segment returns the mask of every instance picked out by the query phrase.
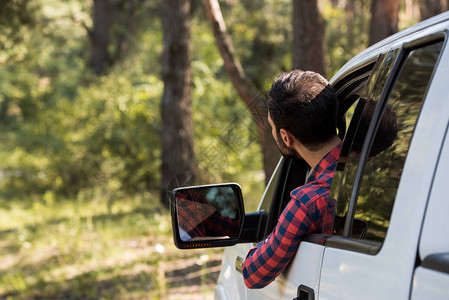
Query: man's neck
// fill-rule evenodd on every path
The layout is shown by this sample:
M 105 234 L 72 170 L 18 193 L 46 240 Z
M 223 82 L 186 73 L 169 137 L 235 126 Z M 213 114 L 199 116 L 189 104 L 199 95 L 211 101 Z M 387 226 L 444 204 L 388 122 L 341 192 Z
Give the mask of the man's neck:
M 296 149 L 298 152 L 304 159 L 309 165 L 312 169 L 314 169 L 318 163 L 322 160 L 322 158 L 339 144 L 341 143 L 341 139 L 337 136 L 331 139 L 331 140 L 318 150 L 316 151 L 311 151 L 301 145 L 298 149 Z

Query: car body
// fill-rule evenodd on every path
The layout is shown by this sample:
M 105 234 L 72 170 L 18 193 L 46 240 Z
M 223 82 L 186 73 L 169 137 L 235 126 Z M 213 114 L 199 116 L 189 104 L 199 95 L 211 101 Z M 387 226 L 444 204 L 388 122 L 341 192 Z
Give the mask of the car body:
M 449 226 L 449 198 L 445 193 L 445 185 L 449 183 L 449 135 L 448 131 L 449 111 L 449 50 L 447 45 L 449 25 L 449 13 L 444 13 L 407 29 L 384 40 L 360 53 L 343 66 L 330 81 L 340 102 L 339 119 L 339 134 L 344 144 L 331 189 L 331 196 L 337 200 L 333 233 L 329 235 L 318 233 L 305 237 L 287 269 L 274 282 L 262 289 L 254 290 L 245 287 L 241 271 L 242 264 L 249 250 L 272 231 L 280 214 L 290 198 L 290 191 L 305 182 L 309 168 L 305 162 L 281 158 L 262 198 L 257 212 L 244 214 L 243 208 L 238 208 L 234 217 L 239 219 L 240 228 L 233 238 L 220 237 L 219 241 L 212 237 L 204 238 L 202 245 L 192 241 L 180 242 L 176 207 L 172 208 L 174 237 L 179 248 L 195 248 L 217 246 L 228 246 L 224 252 L 221 271 L 215 291 L 215 299 L 387 299 L 449 299 L 449 236 L 445 231 Z M 238 187 L 232 185 L 236 191 L 235 202 L 242 203 Z

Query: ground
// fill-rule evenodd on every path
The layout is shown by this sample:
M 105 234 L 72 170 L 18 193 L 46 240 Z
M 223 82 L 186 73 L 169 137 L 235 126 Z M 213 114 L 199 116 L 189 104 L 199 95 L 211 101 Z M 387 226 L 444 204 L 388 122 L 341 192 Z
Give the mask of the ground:
M 70 200 L 48 203 L 38 200 L 31 203 L 9 202 L 0 206 L 0 283 L 0 299 L 196 299 L 213 299 L 213 292 L 221 267 L 222 249 L 178 250 L 173 243 L 169 211 L 150 201 L 150 196 L 137 199 L 124 199 L 108 206 L 100 201 L 76 201 Z

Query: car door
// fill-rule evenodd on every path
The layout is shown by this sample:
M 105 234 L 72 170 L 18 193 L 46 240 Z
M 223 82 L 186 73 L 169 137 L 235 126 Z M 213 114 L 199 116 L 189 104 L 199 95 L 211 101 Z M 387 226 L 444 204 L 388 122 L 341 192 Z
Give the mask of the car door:
M 286 270 L 278 276 L 274 282 L 261 290 L 251 290 L 246 288 L 243 283 L 241 271 L 241 266 L 248 252 L 256 244 L 239 244 L 224 250 L 222 269 L 215 292 L 215 299 L 292 299 L 298 297 L 298 291 L 303 295 L 314 295 L 318 289 L 325 238 L 329 235 L 317 233 L 308 237 L 300 244 L 299 249 Z M 303 160 L 293 160 L 282 158 L 277 167 L 264 195 L 259 208 L 259 212 L 265 211 L 265 218 L 263 218 L 261 239 L 269 235 L 276 225 L 279 216 L 290 199 L 290 191 L 304 183 L 310 168 Z M 349 108 L 348 102 L 358 98 L 366 83 L 373 68 L 375 61 L 371 61 L 353 70 L 336 84 L 336 92 L 344 110 Z M 339 130 L 340 135 L 344 135 L 346 128 L 344 120 Z M 343 112 L 339 115 L 343 117 Z
M 449 299 L 449 239 L 444 231 L 449 225 L 449 218 L 446 217 L 449 210 L 449 203 L 447 196 L 446 185 L 448 181 L 447 167 L 449 166 L 449 136 L 448 127 L 446 127 L 446 135 L 443 148 L 439 156 L 438 164 L 433 181 L 432 188 L 426 209 L 424 222 L 419 247 L 419 257 L 413 280 L 411 300 L 428 299 L 438 300 Z M 449 108 L 446 112 L 446 122 L 448 122 L 449 112 Z
M 438 100 L 434 95 L 444 68 L 437 68 L 444 45 L 445 34 L 428 37 L 405 45 L 400 49 L 394 49 L 384 54 L 383 63 L 377 74 L 373 73 L 361 98 L 352 111 L 359 112 L 359 117 L 352 119 L 332 187 L 332 193 L 337 200 L 336 214 L 344 220 L 340 223 L 334 222 L 333 235 L 326 240 L 319 287 L 319 299 L 405 299 L 409 297 L 412 276 L 416 258 L 418 239 L 425 206 L 442 138 L 441 132 L 430 128 L 441 128 L 441 121 L 426 111 Z

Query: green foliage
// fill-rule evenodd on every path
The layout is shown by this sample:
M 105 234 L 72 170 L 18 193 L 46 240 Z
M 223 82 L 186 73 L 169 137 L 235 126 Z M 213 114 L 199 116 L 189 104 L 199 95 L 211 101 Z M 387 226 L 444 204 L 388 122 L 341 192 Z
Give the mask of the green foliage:
M 15 54 L 21 56 L 18 52 L 22 52 L 17 45 L 23 41 L 28 29 L 29 28 L 35 25 L 36 21 L 35 16 L 36 12 L 39 8 L 37 1 L 31 0 L 4 0 L 1 2 L 0 15 L 0 51 L 5 52 L 10 52 L 6 56 L 4 52 L 0 57 L 0 62 L 6 58 L 13 58 Z
M 158 179 L 155 171 L 158 167 L 158 138 L 156 125 L 158 121 L 157 100 L 160 96 L 161 86 L 158 80 L 153 76 L 149 76 L 143 81 L 134 85 L 121 74 L 113 74 L 108 77 L 99 79 L 97 84 L 78 89 L 76 99 L 61 99 L 44 110 L 39 110 L 34 120 L 20 123 L 20 127 L 5 137 L 9 145 L 15 144 L 14 149 L 4 149 L 11 152 L 2 169 L 26 172 L 26 176 L 10 176 L 3 182 L 11 187 L 16 180 L 20 179 L 33 182 L 33 188 L 52 189 L 65 194 L 77 193 L 81 188 L 103 186 L 109 191 L 141 191 L 155 186 Z M 23 165 L 20 163 L 29 161 Z
M 292 62 L 291 51 L 292 36 L 291 19 L 291 5 L 291 0 L 267 0 L 263 1 L 233 1 L 231 5 L 227 6 L 223 5 L 223 14 L 228 27 L 229 32 L 233 40 L 237 56 L 241 61 L 246 73 L 256 86 L 263 92 L 267 91 L 275 77 L 283 71 L 290 70 Z
M 368 42 L 370 3 L 365 1 L 351 0 L 342 2 L 336 6 L 327 1 L 324 4 L 322 11 L 323 18 L 325 22 L 327 73 L 329 78 L 350 59 L 367 47 Z M 349 5 L 353 5 L 351 11 L 347 9 Z
M 106 197 L 112 197 L 119 192 L 132 193 L 153 188 L 158 184 L 159 155 L 158 122 L 158 103 L 163 88 L 155 73 L 145 71 L 153 65 L 127 69 L 123 68 L 142 64 L 134 59 L 130 59 L 112 71 L 107 77 L 95 78 L 86 67 L 88 58 L 86 54 L 87 32 L 73 15 L 83 18 L 87 13 L 83 7 L 72 1 L 70 5 L 57 1 L 52 1 L 35 15 L 38 24 L 22 43 L 24 54 L 16 60 L 3 63 L 0 67 L 1 89 L 1 127 L 3 132 L 0 150 L 5 157 L 0 166 L 4 179 L 0 183 L 3 193 L 42 193 L 51 190 L 64 195 L 75 194 L 86 189 L 102 190 Z M 149 51 L 151 61 L 157 61 L 158 52 Z M 160 42 L 160 34 L 151 39 L 148 43 Z
M 245 202 L 250 210 L 255 210 L 260 199 L 263 188 L 264 177 L 262 169 L 262 160 L 257 129 L 250 113 L 234 89 L 223 69 L 223 62 L 215 46 L 215 42 L 210 31 L 204 31 L 203 22 L 194 22 L 192 29 L 192 35 L 196 37 L 197 43 L 193 43 L 192 47 L 193 59 L 192 63 L 193 85 L 193 112 L 196 157 L 200 169 L 197 184 L 228 182 L 238 182 L 243 188 Z

